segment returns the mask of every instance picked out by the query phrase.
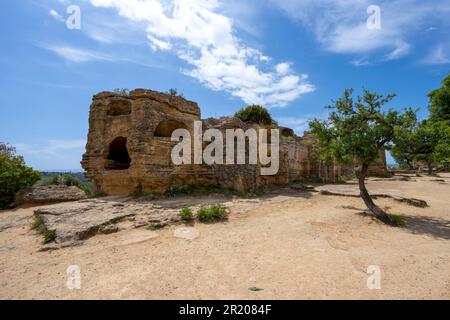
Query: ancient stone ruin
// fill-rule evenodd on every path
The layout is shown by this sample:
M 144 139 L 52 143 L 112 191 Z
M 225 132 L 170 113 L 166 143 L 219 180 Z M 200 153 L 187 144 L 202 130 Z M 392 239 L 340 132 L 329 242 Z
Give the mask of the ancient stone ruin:
M 211 185 L 234 189 L 244 192 L 251 192 L 270 184 L 288 184 L 295 181 L 312 181 L 335 182 L 355 175 L 356 165 L 341 166 L 330 162 L 322 162 L 314 156 L 315 140 L 308 132 L 302 137 L 296 136 L 292 129 L 281 127 L 275 125 L 260 127 L 270 129 L 280 129 L 280 168 L 278 174 L 264 177 L 260 173 L 261 165 L 208 165 L 204 164 L 174 165 L 171 158 L 172 149 L 179 142 L 172 142 L 171 137 L 174 130 L 182 128 L 189 130 L 193 135 L 194 121 L 202 121 L 203 130 L 214 128 L 223 131 L 227 129 L 238 129 L 261 128 L 256 124 L 245 123 L 234 117 L 201 120 L 201 113 L 197 104 L 180 97 L 143 89 L 137 89 L 127 94 L 104 92 L 95 95 L 90 109 L 89 131 L 86 152 L 81 163 L 86 172 L 86 177 L 92 180 L 97 191 L 112 195 L 127 195 L 137 190 L 147 192 L 164 193 L 168 188 L 195 185 Z M 377 164 L 371 168 L 371 172 L 380 175 L 387 175 L 386 159 L 383 151 Z

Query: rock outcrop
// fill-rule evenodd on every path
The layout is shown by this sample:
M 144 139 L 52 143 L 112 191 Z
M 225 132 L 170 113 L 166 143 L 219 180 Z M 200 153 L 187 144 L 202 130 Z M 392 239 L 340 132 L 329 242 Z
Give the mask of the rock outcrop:
M 80 200 L 88 198 L 87 197 L 86 193 L 82 190 L 75 186 L 55 185 L 53 186 L 48 186 L 36 187 L 28 188 L 19 192 L 16 196 L 15 205 L 32 204 L 46 204 L 64 202 L 75 201 Z

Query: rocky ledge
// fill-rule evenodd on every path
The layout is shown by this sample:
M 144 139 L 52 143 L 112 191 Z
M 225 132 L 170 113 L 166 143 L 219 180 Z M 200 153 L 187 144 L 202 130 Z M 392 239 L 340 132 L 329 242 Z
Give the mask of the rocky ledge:
M 28 188 L 20 192 L 16 195 L 16 199 L 15 206 L 26 204 L 46 204 L 64 202 L 76 201 L 88 198 L 87 197 L 86 193 L 82 190 L 75 186 L 56 185 L 54 186 L 48 186 L 40 187 Z

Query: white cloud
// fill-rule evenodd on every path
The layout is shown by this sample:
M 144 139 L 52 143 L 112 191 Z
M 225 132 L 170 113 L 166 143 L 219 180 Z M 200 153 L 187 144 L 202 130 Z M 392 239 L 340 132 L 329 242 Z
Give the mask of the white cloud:
M 51 16 L 55 19 L 62 22 L 64 21 L 64 19 L 56 10 L 52 9 L 49 12 L 50 16 Z
M 84 151 L 86 144 L 86 140 L 78 139 L 73 140 L 50 140 L 43 145 L 36 145 L 22 144 L 20 143 L 15 145 L 19 153 L 31 155 L 54 156 L 59 154 L 62 152 L 69 150 L 79 150 Z
M 108 55 L 101 53 L 89 50 L 81 49 L 67 46 L 55 45 L 42 45 L 42 47 L 52 52 L 66 60 L 72 62 L 79 63 L 93 61 L 97 60 L 102 61 L 112 61 L 115 59 Z
M 256 103 L 265 105 L 269 107 L 282 107 L 303 95 L 314 90 L 314 86 L 308 83 L 306 75 L 295 75 L 287 63 L 279 64 L 275 72 L 269 71 L 274 69 L 267 65 L 270 59 L 259 51 L 247 46 L 238 38 L 234 34 L 232 20 L 223 14 L 219 13 L 221 7 L 219 2 L 215 0 L 175 0 L 171 1 L 155 0 L 89 0 L 96 7 L 114 8 L 118 11 L 120 16 L 135 22 L 145 23 L 147 36 L 154 50 L 170 50 L 176 53 L 180 58 L 188 63 L 192 68 L 183 72 L 188 75 L 195 78 L 208 87 L 214 90 L 226 91 L 248 103 Z
M 429 32 L 430 28 L 436 29 L 436 25 L 441 25 L 443 30 L 450 28 L 450 20 L 446 17 L 450 16 L 450 1 L 394 0 L 380 0 L 375 3 L 371 0 L 271 0 L 273 4 L 295 20 L 301 22 L 307 29 L 312 31 L 319 42 L 327 51 L 344 54 L 352 54 L 366 57 L 370 54 L 376 55 L 381 53 L 387 60 L 398 59 L 410 53 L 413 43 L 421 39 L 417 34 Z M 366 24 L 369 16 L 366 9 L 373 4 L 379 5 L 381 12 L 381 29 L 369 29 Z
M 35 144 L 26 144 L 20 143 L 14 144 L 18 154 L 23 155 L 28 165 L 40 170 L 71 169 L 76 169 L 80 168 L 80 162 L 86 146 L 86 140 L 80 139 L 59 140 L 58 139 L 46 141 L 45 143 Z
M 434 65 L 443 64 L 450 64 L 450 59 L 449 55 L 446 54 L 446 51 L 443 45 L 438 45 L 430 51 L 426 57 L 420 61 L 424 64 Z
M 288 63 L 281 63 L 276 65 L 276 71 L 281 75 L 285 75 L 289 73 L 290 71 L 290 64 Z

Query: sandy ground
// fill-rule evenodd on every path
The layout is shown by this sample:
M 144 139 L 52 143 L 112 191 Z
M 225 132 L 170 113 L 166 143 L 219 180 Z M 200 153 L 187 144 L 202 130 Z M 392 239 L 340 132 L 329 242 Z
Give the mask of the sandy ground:
M 114 234 L 94 236 L 82 246 L 47 252 L 38 252 L 43 238 L 30 229 L 31 216 L 34 208 L 25 208 L 0 213 L 0 220 L 5 219 L 13 222 L 0 233 L 0 299 L 450 299 L 450 175 L 445 175 L 446 184 L 424 177 L 411 182 L 387 181 L 370 181 L 369 188 L 394 190 L 402 195 L 426 200 L 430 204 L 430 208 L 417 208 L 389 199 L 377 199 L 377 203 L 391 212 L 403 215 L 408 225 L 402 229 L 387 227 L 368 217 L 358 214 L 364 207 L 361 199 L 284 191 L 254 199 L 242 199 L 213 196 L 189 198 L 192 203 L 220 202 L 232 209 L 229 221 L 216 224 L 194 224 L 198 237 L 192 240 L 176 238 L 174 234 L 182 225 L 169 227 L 158 231 L 143 229 L 124 230 Z M 81 267 L 81 290 L 69 290 L 66 284 L 68 277 L 66 270 L 71 264 Z M 373 264 L 381 268 L 381 289 L 370 290 L 367 286 L 367 268 Z M 265 289 L 257 292 L 250 291 L 250 286 Z

